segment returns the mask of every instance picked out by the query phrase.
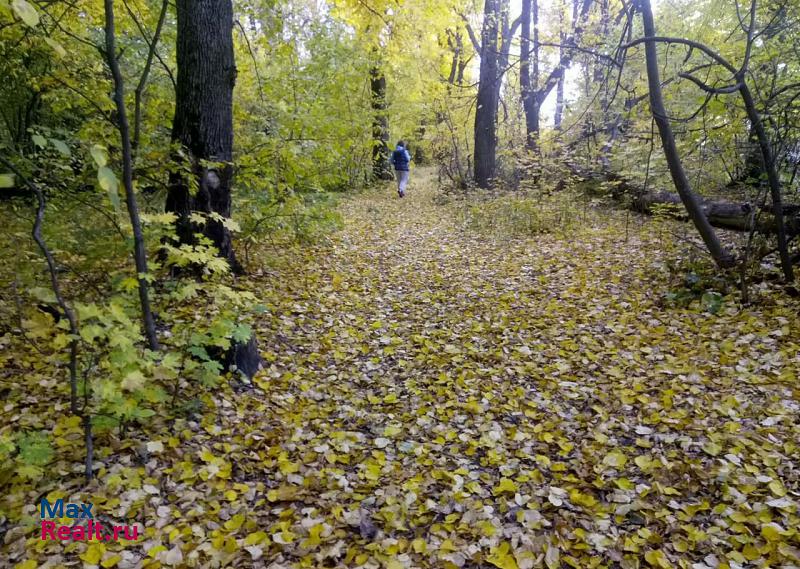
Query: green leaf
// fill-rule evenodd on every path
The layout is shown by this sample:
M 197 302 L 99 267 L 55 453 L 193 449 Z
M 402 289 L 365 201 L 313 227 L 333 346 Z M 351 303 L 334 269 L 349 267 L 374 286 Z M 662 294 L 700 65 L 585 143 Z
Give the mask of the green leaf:
M 36 27 L 39 22 L 39 16 L 35 8 L 25 0 L 13 0 L 12 7 L 16 15 L 28 26 L 32 28 Z
M 47 437 L 44 433 L 29 433 L 21 436 L 17 442 L 19 450 L 19 458 L 23 464 L 37 466 L 42 466 L 50 462 L 53 456 L 53 450 Z
M 59 58 L 64 58 L 67 54 L 67 52 L 63 46 L 59 43 L 51 38 L 47 37 L 43 40 L 55 51 Z
M 107 165 L 108 161 L 106 149 L 99 145 L 93 145 L 90 150 L 91 155 L 98 167 L 102 168 Z
M 35 145 L 40 148 L 45 148 L 47 145 L 47 139 L 44 137 L 40 135 L 36 134 L 33 134 L 31 138 Z
M 55 295 L 52 290 L 52 289 L 44 287 L 33 287 L 28 290 L 29 294 L 39 301 L 46 303 L 55 303 L 56 299 Z
M 232 337 L 235 342 L 242 343 L 246 343 L 250 338 L 252 334 L 252 330 L 249 325 L 244 324 L 240 324 L 234 329 Z
M 0 188 L 11 188 L 15 187 L 15 175 L 10 173 L 0 174 Z
M 101 187 L 108 192 L 109 197 L 115 210 L 120 210 L 120 200 L 118 192 L 118 182 L 116 176 L 110 168 L 106 166 L 101 166 L 98 170 L 98 181 Z
M 717 314 L 721 307 L 722 307 L 723 299 L 722 295 L 718 293 L 709 291 L 704 293 L 701 298 L 701 303 L 705 309 L 712 314 Z
M 64 142 L 60 140 L 56 139 L 50 139 L 50 143 L 55 147 L 57 151 L 63 155 L 63 156 L 68 157 L 71 155 L 71 152 L 68 145 Z

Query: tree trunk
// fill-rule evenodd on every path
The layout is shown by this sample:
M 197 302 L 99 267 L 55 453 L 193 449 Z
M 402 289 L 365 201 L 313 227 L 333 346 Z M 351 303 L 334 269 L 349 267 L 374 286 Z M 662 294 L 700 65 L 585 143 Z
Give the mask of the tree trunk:
M 565 78 L 563 74 L 558 81 L 556 89 L 556 105 L 554 115 L 554 130 L 561 130 L 562 123 L 563 119 L 564 109 Z M 563 42 L 563 35 L 562 40 Z
M 169 0 L 163 0 L 161 9 L 155 30 L 149 47 L 147 59 L 138 84 L 134 93 L 135 98 L 134 109 L 134 133 L 132 141 L 132 147 L 134 151 L 138 151 L 141 134 L 142 112 L 142 104 L 144 92 L 147 85 L 149 74 L 158 45 L 161 33 L 169 5 Z
M 454 33 L 448 29 L 447 31 L 448 37 L 448 46 L 452 53 L 451 69 L 448 79 L 448 85 L 454 85 L 459 74 L 459 69 L 462 60 L 463 46 L 461 33 L 457 31 Z
M 485 0 L 484 9 L 484 18 L 481 39 L 479 83 L 474 128 L 474 178 L 478 187 L 486 189 L 491 186 L 495 175 L 496 161 L 496 120 L 499 102 L 500 85 L 498 63 L 498 40 L 500 13 L 500 0 Z
M 123 174 L 122 178 L 130 221 L 134 239 L 134 256 L 143 325 L 149 348 L 155 352 L 160 348 L 157 338 L 154 318 L 151 309 L 149 297 L 147 277 L 147 256 L 136 196 L 133 187 L 133 162 L 129 123 L 125 106 L 124 85 L 116 54 L 115 39 L 115 23 L 113 7 L 113 0 L 105 0 L 105 34 L 106 58 L 114 81 L 114 99 L 116 104 L 118 128 L 121 140 L 123 167 Z
M 389 134 L 386 95 L 386 77 L 381 68 L 375 65 L 370 71 L 371 101 L 373 113 L 373 150 L 372 154 L 373 164 L 373 175 L 374 179 L 389 180 L 393 178 L 388 158 L 389 154 Z
M 233 132 L 233 113 L 232 102 L 236 71 L 232 38 L 233 12 L 231 0 L 177 0 L 177 62 L 178 70 L 175 113 L 171 140 L 180 144 L 195 182 L 191 181 L 179 172 L 171 177 L 166 209 L 178 215 L 177 233 L 182 243 L 195 243 L 195 233 L 201 231 L 218 248 L 220 256 L 227 259 L 234 273 L 242 273 L 242 268 L 235 256 L 230 232 L 221 221 L 208 218 L 203 228 L 196 227 L 190 220 L 191 213 L 217 214 L 228 219 L 231 214 L 231 200 Z
M 219 215 L 226 219 L 231 216 L 231 199 L 233 135 L 233 91 L 236 75 L 233 45 L 233 10 L 231 0 L 177 0 L 177 55 L 178 75 L 176 91 L 176 107 L 171 139 L 181 145 L 195 181 L 188 180 L 179 172 L 171 177 L 166 209 L 178 214 L 177 232 L 182 243 L 194 243 L 198 228 L 191 223 L 190 216 L 193 212 Z M 221 221 L 208 218 L 201 232 L 218 248 L 220 256 L 226 259 L 234 273 L 244 272 L 233 251 L 231 233 Z M 261 361 L 254 335 L 247 343 L 234 343 L 222 360 L 225 365 L 232 362 L 243 367 L 242 371 L 250 378 L 260 367 Z
M 724 249 L 701 207 L 700 201 L 694 192 L 681 162 L 662 96 L 658 63 L 657 44 L 653 41 L 645 41 L 646 65 L 652 114 L 658 127 L 664 152 L 673 182 L 690 218 L 698 231 L 714 261 L 720 268 L 728 268 L 734 265 L 735 260 L 731 254 Z M 656 36 L 650 0 L 640 0 L 645 38 L 652 38 Z
M 791 258 L 789 254 L 786 231 L 783 216 L 782 193 L 780 179 L 776 167 L 771 145 L 749 88 L 746 83 L 746 78 L 742 75 L 740 91 L 752 128 L 755 132 L 758 140 L 763 160 L 763 167 L 767 174 L 776 225 L 776 235 L 782 268 L 786 282 L 793 282 L 794 276 Z
M 523 0 L 522 4 L 521 27 L 521 40 L 520 75 L 521 95 L 526 125 L 526 145 L 529 150 L 536 150 L 538 143 L 538 138 L 540 127 L 540 103 L 538 95 L 539 71 L 538 63 L 540 54 L 538 35 L 538 0 Z M 533 26 L 533 46 L 531 49 L 531 22 Z

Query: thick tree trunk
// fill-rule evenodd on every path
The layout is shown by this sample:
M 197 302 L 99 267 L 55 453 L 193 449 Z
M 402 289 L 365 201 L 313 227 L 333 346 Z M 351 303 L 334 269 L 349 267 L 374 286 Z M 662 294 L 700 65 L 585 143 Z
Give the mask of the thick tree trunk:
M 681 162 L 662 96 L 656 42 L 646 41 L 645 50 L 650 102 L 653 116 L 659 131 L 665 156 L 673 182 L 690 218 L 697 229 L 710 254 L 719 267 L 728 268 L 734 265 L 736 259 L 724 249 L 701 207 L 700 200 L 694 192 Z M 645 38 L 652 38 L 656 36 L 650 0 L 640 0 L 639 3 L 642 14 Z
M 235 256 L 230 232 L 221 221 L 208 218 L 203 228 L 196 227 L 190 220 L 191 213 L 217 214 L 228 219 L 231 214 L 231 200 L 233 133 L 233 91 L 236 75 L 232 37 L 233 11 L 231 0 L 177 0 L 177 62 L 178 70 L 175 113 L 171 140 L 180 144 L 195 180 L 191 181 L 180 173 L 172 176 L 166 209 L 178 215 L 177 232 L 182 243 L 195 243 L 195 232 L 201 231 L 218 248 L 220 256 L 227 259 L 233 271 L 239 273 L 242 269 Z
M 171 139 L 181 145 L 195 180 L 189 180 L 180 173 L 172 176 L 166 209 L 178 214 L 177 232 L 182 243 L 194 243 L 198 229 L 211 240 L 236 274 L 243 271 L 233 251 L 231 233 L 221 221 L 208 218 L 203 228 L 197 228 L 190 220 L 191 213 L 217 214 L 227 219 L 231 214 L 231 199 L 233 136 L 233 91 L 236 75 L 233 45 L 233 10 L 231 0 L 177 0 L 177 54 L 178 76 L 176 92 L 176 107 Z M 249 378 L 262 366 L 256 340 L 253 335 L 246 344 L 235 343 L 222 359 L 224 364 L 235 363 Z
M 376 65 L 370 69 L 371 103 L 373 114 L 373 150 L 372 154 L 373 164 L 373 175 L 374 179 L 389 180 L 393 177 L 388 159 L 389 155 L 389 134 L 386 95 L 386 78 L 384 72 Z
M 496 122 L 499 100 L 500 87 L 498 61 L 498 41 L 500 13 L 500 0 L 485 0 L 484 9 L 484 19 L 481 38 L 481 55 L 477 101 L 474 129 L 474 178 L 478 187 L 486 189 L 491 186 L 495 175 L 496 161 Z

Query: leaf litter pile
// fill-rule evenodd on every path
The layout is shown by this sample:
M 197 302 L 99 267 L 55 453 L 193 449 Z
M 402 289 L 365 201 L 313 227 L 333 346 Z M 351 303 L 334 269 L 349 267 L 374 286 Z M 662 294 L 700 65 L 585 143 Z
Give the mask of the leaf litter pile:
M 361 195 L 343 203 L 346 227 L 326 244 L 287 252 L 247 283 L 267 307 L 257 329 L 267 366 L 249 390 L 222 386 L 185 419 L 155 421 L 148 439 L 99 452 L 99 480 L 81 490 L 78 465 L 66 465 L 44 495 L 91 502 L 112 521 L 143 524 L 139 542 L 58 544 L 39 540 L 37 501 L 43 489 L 11 488 L 1 500 L 10 518 L 0 556 L 24 567 L 46 566 L 161 567 L 498 567 L 504 569 L 583 567 L 800 567 L 800 354 L 799 304 L 766 289 L 757 304 L 744 308 L 730 298 L 715 315 L 696 307 L 664 307 L 667 283 L 660 242 L 646 224 L 626 239 L 619 229 L 598 223 L 569 238 L 550 235 L 502 240 L 462 228 L 452 206 L 435 205 L 433 181 L 416 179 L 402 202 L 389 191 Z M 56 436 L 81 432 L 73 418 L 53 418 Z

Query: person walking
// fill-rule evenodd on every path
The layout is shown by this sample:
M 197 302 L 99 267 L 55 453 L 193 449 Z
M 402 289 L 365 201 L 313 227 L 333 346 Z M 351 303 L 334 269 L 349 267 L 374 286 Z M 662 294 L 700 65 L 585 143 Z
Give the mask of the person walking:
M 400 198 L 404 197 L 410 174 L 410 165 L 411 157 L 406 147 L 405 142 L 401 140 L 397 143 L 396 148 L 393 152 L 390 160 L 394 167 L 398 186 L 398 194 Z

